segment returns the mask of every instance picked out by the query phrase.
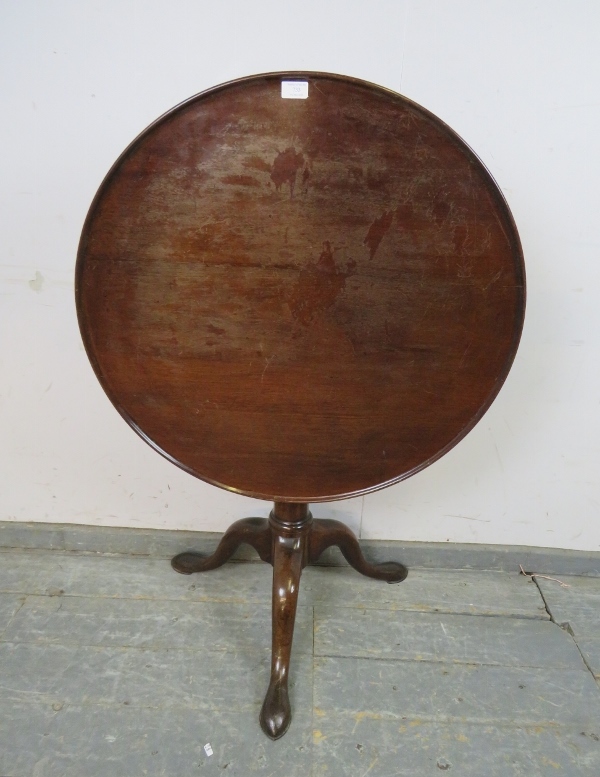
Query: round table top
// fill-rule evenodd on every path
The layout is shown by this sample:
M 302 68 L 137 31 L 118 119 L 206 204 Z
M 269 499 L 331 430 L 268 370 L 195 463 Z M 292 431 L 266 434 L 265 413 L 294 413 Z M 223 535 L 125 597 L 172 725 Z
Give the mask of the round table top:
M 196 477 L 236 492 L 277 501 L 312 502 L 359 495 L 404 479 L 442 456 L 476 424 L 498 393 L 514 359 L 523 323 L 525 299 L 523 259 L 517 231 L 505 200 L 484 165 L 457 135 L 431 113 L 395 93 L 358 80 L 326 74 L 275 73 L 238 80 L 195 96 L 157 120 L 128 147 L 107 175 L 91 207 L 81 238 L 76 277 L 78 317 L 86 349 L 102 386 L 123 417 L 157 451 Z M 308 82 L 308 97 L 288 99 L 282 96 L 282 81 Z M 283 88 L 302 93 L 300 83 Z

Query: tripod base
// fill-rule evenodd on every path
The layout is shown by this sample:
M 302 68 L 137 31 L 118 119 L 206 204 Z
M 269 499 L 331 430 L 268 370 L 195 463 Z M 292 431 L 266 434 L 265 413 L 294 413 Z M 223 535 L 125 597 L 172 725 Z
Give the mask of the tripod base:
M 241 544 L 249 544 L 256 550 L 262 560 L 273 565 L 272 616 L 272 654 L 270 682 L 260 715 L 260 723 L 264 733 L 272 739 L 277 739 L 285 734 L 291 722 L 291 711 L 288 693 L 288 676 L 300 578 L 302 570 L 307 564 L 315 562 L 328 547 L 337 546 L 351 566 L 363 575 L 390 583 L 398 583 L 406 578 L 408 571 L 404 565 L 394 562 L 371 564 L 364 558 L 357 539 L 351 530 L 343 523 L 332 520 L 313 520 L 307 504 L 276 502 L 269 519 L 248 518 L 237 521 L 226 531 L 214 553 L 207 557 L 194 552 L 184 552 L 174 557 L 171 562 L 174 569 L 183 574 L 208 571 L 219 567 L 229 560 Z

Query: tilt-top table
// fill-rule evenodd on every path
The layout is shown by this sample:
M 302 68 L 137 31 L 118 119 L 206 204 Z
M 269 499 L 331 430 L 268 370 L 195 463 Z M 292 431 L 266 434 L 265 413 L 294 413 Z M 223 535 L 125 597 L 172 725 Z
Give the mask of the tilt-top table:
M 336 544 L 353 567 L 365 575 L 389 582 L 401 582 L 408 572 L 401 563 L 368 564 L 353 533 L 341 522 L 312 519 L 308 504 L 362 495 L 407 478 L 444 454 L 476 424 L 498 393 L 516 353 L 524 316 L 524 268 L 519 239 L 506 202 L 480 160 L 443 122 L 409 100 L 372 84 L 340 76 L 312 73 L 275 73 L 243 79 L 211 89 L 179 105 L 146 129 L 118 159 L 96 194 L 84 227 L 77 260 L 76 291 L 80 327 L 87 352 L 104 390 L 129 425 L 158 452 L 189 473 L 231 491 L 275 502 L 269 520 L 252 518 L 233 523 L 208 559 L 190 551 L 173 558 L 173 568 L 185 574 L 213 569 L 224 563 L 242 542 L 250 544 L 273 568 L 272 676 L 260 716 L 262 728 L 272 738 L 283 736 L 292 718 L 286 687 L 301 569 Z

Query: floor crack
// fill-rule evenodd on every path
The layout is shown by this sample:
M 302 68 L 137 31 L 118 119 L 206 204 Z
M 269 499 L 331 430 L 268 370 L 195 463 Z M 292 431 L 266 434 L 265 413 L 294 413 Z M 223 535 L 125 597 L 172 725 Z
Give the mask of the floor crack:
M 532 575 L 531 578 L 535 584 L 538 590 L 544 605 L 546 611 L 549 617 L 550 621 L 566 632 L 570 635 L 581 657 L 583 664 L 597 683 L 597 679 L 594 672 L 583 653 L 577 641 L 571 625 L 568 621 L 561 623 L 557 622 L 552 613 L 548 603 L 538 582 L 535 575 Z
M 22 599 L 17 609 L 12 614 L 9 618 L 5 626 L 0 633 L 0 641 L 4 641 L 3 639 L 14 619 L 24 606 L 25 606 L 28 596 L 27 594 L 22 594 Z

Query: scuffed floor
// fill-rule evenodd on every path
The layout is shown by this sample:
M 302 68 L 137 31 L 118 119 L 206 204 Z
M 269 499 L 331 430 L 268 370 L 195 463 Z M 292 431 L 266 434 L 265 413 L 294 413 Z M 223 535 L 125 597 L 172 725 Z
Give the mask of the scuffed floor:
M 186 578 L 173 572 L 167 560 L 40 551 L 0 552 L 0 777 L 181 777 L 195 774 L 352 777 L 433 777 L 600 776 L 600 578 L 561 578 L 569 587 L 550 580 L 500 572 L 411 570 L 407 581 L 396 586 L 365 579 L 349 568 L 307 568 L 303 574 L 292 665 L 294 723 L 285 738 L 272 743 L 259 730 L 258 714 L 267 685 L 270 653 L 270 566 L 256 563 L 230 564 L 216 571 Z

